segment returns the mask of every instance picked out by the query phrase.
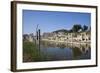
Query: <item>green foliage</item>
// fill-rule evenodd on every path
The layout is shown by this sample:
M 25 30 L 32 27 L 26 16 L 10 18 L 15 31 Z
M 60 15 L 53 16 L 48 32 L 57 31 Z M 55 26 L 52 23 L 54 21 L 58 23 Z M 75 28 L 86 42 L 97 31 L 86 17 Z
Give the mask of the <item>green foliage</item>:
M 61 29 L 54 31 L 53 32 L 53 33 L 57 33 L 62 32 L 66 34 L 66 33 L 75 32 L 79 32 L 79 30 L 85 31 L 88 30 L 88 26 L 84 25 L 85 26 L 81 26 L 81 24 L 74 24 L 72 28 L 68 30 L 66 29 Z
M 82 29 L 84 31 L 86 31 L 88 28 L 88 26 L 84 25 Z
M 23 55 L 24 59 L 23 57 L 24 60 L 22 61 L 35 61 L 39 60 L 40 56 L 39 54 L 39 50 L 35 43 L 31 42 L 25 42 L 24 40 L 23 45 Z
M 55 33 L 62 32 L 66 33 L 71 32 L 79 32 L 79 30 L 85 31 L 88 30 L 88 26 L 84 25 L 83 27 L 79 24 L 74 24 L 72 28 L 70 30 L 64 29 L 59 29 L 61 30 L 52 31 Z
M 75 24 L 72 28 L 73 33 L 74 32 L 78 32 L 81 28 L 82 30 L 82 26 L 79 24 Z

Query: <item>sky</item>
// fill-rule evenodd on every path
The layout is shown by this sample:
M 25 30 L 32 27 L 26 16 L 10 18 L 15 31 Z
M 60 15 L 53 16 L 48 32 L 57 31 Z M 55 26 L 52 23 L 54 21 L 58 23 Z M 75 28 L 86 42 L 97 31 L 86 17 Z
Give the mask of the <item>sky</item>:
M 80 12 L 82 13 L 76 12 L 65 12 L 51 11 L 43 11 L 29 10 L 23 10 L 23 34 L 28 34 L 32 33 L 35 34 L 36 32 L 36 28 L 38 24 L 38 29 L 42 30 L 41 31 L 41 33 L 47 32 L 51 32 L 56 30 L 63 29 L 70 30 L 73 26 L 75 24 L 79 24 L 83 26 L 84 25 L 86 25 L 90 27 L 91 23 L 91 14 L 89 13 L 84 13 Z

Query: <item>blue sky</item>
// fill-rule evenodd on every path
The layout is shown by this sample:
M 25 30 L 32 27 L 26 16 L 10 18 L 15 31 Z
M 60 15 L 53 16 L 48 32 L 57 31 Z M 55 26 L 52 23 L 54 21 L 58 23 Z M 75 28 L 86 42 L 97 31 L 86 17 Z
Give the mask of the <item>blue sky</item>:
M 23 10 L 23 34 L 35 33 L 37 24 L 38 26 L 38 28 L 42 30 L 41 31 L 42 33 L 46 32 L 50 32 L 61 29 L 67 29 L 67 30 L 71 29 L 74 24 L 79 24 L 83 25 L 81 26 L 86 25 L 90 27 L 91 23 L 91 15 L 90 13 L 86 13 L 72 12 L 62 12 L 48 11 L 42 11 L 28 10 Z

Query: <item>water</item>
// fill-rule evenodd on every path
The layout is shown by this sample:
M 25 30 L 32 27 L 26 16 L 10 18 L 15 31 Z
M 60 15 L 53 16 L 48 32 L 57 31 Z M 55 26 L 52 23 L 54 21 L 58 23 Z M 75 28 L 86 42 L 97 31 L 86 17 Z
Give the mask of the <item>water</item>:
M 71 44 L 57 43 L 52 43 L 48 42 L 50 43 L 46 42 L 44 44 L 43 42 L 40 48 L 40 54 L 42 59 L 39 60 L 42 61 L 51 61 L 66 60 L 75 60 L 90 59 L 91 57 L 91 51 L 90 44 L 85 43 L 81 44 L 77 44 L 73 43 L 75 44 Z
M 91 50 L 90 43 L 77 43 L 79 44 L 73 43 L 74 44 L 68 43 L 70 44 L 66 43 L 61 43 L 47 42 L 41 42 L 40 48 L 36 48 L 36 49 L 32 47 L 28 46 L 27 45 L 28 49 L 25 51 L 24 49 L 23 52 L 24 50 L 23 55 L 23 62 L 35 62 L 50 61 L 60 61 L 63 60 L 61 61 L 66 60 L 78 60 L 91 59 Z M 28 52 L 26 51 L 31 50 Z

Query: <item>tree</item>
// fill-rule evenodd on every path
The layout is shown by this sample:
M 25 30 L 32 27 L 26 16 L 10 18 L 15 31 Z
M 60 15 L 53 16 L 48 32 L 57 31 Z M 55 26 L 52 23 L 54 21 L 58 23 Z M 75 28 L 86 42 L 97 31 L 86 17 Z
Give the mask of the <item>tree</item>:
M 89 27 L 89 31 L 91 31 L 91 27 Z
M 71 30 L 70 28 L 69 32 L 73 32 L 72 28 Z
M 74 32 L 78 32 L 81 28 L 82 30 L 82 26 L 79 24 L 75 24 L 74 26 L 73 24 L 72 31 Z
M 84 31 L 88 30 L 88 26 L 84 25 L 82 29 Z

